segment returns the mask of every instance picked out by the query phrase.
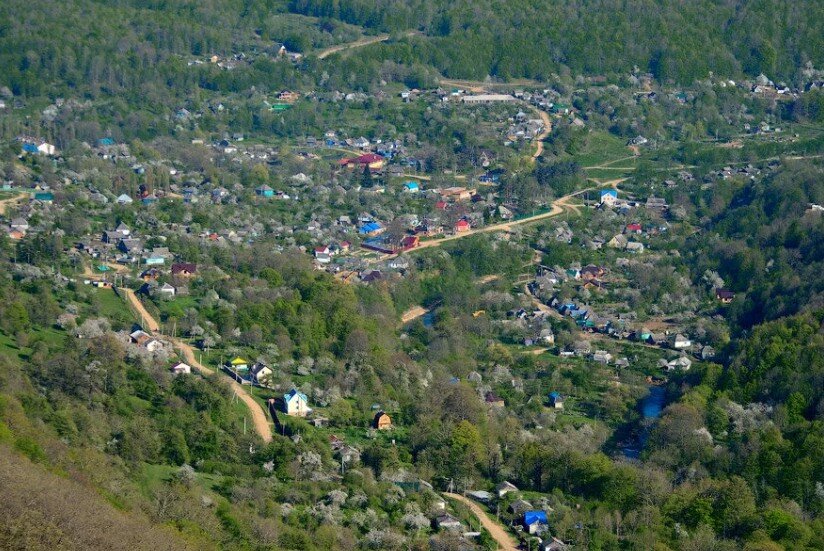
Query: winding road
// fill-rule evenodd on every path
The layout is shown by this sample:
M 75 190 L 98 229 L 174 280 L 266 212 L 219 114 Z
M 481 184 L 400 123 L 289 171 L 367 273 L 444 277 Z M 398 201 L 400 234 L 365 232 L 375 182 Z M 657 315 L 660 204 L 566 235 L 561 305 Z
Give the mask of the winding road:
M 443 495 L 449 498 L 459 501 L 468 507 L 472 512 L 480 521 L 482 525 L 490 534 L 496 542 L 499 548 L 504 551 L 517 551 L 518 545 L 515 539 L 500 525 L 494 521 L 474 502 L 462 495 L 453 493 L 444 493 Z
M 160 326 L 131 289 L 121 287 L 117 290 L 123 293 L 132 307 L 141 317 L 144 328 L 160 337 L 173 343 L 175 347 L 179 349 L 187 363 L 205 375 L 213 375 L 215 371 L 201 364 L 196 358 L 193 348 L 187 343 L 177 338 L 160 333 Z M 269 424 L 267 415 L 259 404 L 245 390 L 240 384 L 231 379 L 230 386 L 234 394 L 245 403 L 251 415 L 254 428 L 261 438 L 267 443 L 272 441 L 272 431 Z

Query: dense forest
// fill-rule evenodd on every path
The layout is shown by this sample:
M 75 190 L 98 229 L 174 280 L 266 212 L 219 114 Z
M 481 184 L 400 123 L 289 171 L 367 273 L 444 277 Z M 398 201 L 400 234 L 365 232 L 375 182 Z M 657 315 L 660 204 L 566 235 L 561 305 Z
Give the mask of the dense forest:
M 433 65 L 452 78 L 521 77 L 541 79 L 554 72 L 601 75 L 631 71 L 634 65 L 660 79 L 687 82 L 706 77 L 710 71 L 725 76 L 769 74 L 791 81 L 797 68 L 809 61 L 822 65 L 822 18 L 812 16 L 824 9 L 820 0 L 786 3 L 706 0 L 698 2 L 656 1 L 460 2 L 422 1 L 418 2 L 341 0 L 292 0 L 290 8 L 300 13 L 334 18 L 383 31 L 421 30 L 426 38 L 412 38 L 384 48 L 377 56 L 404 62 L 421 61 Z

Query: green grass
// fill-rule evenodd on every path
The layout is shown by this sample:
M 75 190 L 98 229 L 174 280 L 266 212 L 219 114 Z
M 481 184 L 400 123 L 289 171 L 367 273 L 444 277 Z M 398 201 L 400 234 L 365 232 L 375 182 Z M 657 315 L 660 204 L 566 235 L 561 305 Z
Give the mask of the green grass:
M 626 145 L 623 139 L 604 132 L 593 131 L 587 135 L 585 143 L 580 150 L 573 155 L 573 160 L 584 167 L 597 166 L 620 159 L 631 156 L 632 152 Z

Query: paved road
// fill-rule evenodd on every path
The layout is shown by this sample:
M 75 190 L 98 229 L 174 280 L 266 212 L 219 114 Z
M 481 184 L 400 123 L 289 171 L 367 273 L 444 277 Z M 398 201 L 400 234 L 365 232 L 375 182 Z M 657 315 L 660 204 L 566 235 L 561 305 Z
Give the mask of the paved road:
M 177 338 L 160 334 L 159 324 L 147 310 L 131 289 L 120 287 L 119 291 L 123 292 L 132 307 L 140 314 L 143 321 L 144 328 L 150 332 L 155 333 L 174 344 L 182 353 L 186 362 L 203 374 L 208 375 L 214 374 L 214 370 L 203 365 L 197 360 L 193 349 L 189 344 Z M 272 434 L 267 415 L 259 404 L 245 390 L 237 381 L 231 380 L 230 385 L 234 394 L 247 405 L 250 412 L 255 430 L 265 442 L 272 442 Z
M 477 504 L 466 497 L 458 494 L 450 493 L 444 493 L 445 496 L 459 501 L 467 506 L 480 521 L 483 526 L 490 534 L 497 543 L 499 548 L 505 551 L 517 551 L 518 545 L 516 541 L 505 529 L 490 518 Z

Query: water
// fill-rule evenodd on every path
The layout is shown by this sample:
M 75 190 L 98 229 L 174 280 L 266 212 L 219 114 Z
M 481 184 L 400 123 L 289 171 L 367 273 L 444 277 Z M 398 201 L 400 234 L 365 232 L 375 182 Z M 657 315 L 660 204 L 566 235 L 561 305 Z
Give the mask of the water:
M 641 427 L 639 431 L 628 444 L 621 448 L 624 455 L 629 458 L 634 459 L 638 459 L 647 441 L 652 424 L 659 418 L 664 408 L 666 400 L 666 391 L 664 387 L 656 386 L 651 386 L 648 394 L 641 402 L 642 421 L 640 422 Z

